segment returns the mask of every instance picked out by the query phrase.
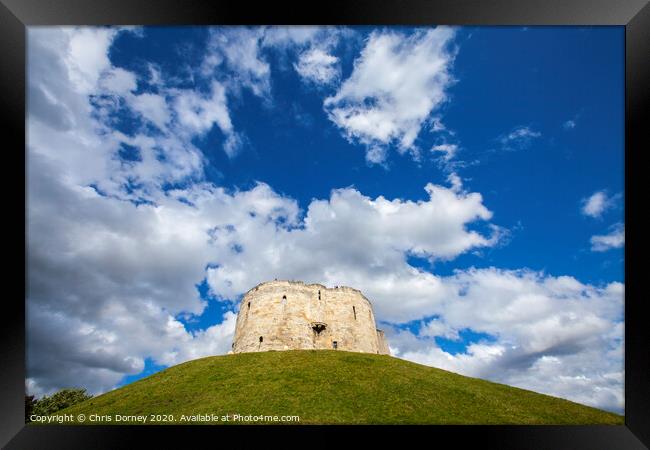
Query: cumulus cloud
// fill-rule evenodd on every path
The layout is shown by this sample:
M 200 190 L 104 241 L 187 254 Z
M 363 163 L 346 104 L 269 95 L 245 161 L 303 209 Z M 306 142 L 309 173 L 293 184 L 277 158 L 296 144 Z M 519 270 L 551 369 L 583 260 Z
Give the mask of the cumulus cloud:
M 270 66 L 261 53 L 260 43 L 264 36 L 264 28 L 235 27 L 216 27 L 210 28 L 210 35 L 203 63 L 202 70 L 205 75 L 212 75 L 220 68 L 226 67 L 233 75 L 233 87 L 243 87 L 248 89 L 256 95 L 262 97 L 270 96 Z
M 569 130 L 575 128 L 576 126 L 577 125 L 575 120 L 567 120 L 567 121 L 563 123 L 563 127 L 565 130 Z
M 596 192 L 589 197 L 582 200 L 582 204 L 581 211 L 584 215 L 595 218 L 601 217 L 603 213 L 615 206 L 616 203 L 621 195 L 609 196 L 606 191 L 602 190 Z
M 366 145 L 368 162 L 380 163 L 387 153 L 376 149 L 395 144 L 400 154 L 409 151 L 417 155 L 414 143 L 425 121 L 447 98 L 447 89 L 453 80 L 450 71 L 455 54 L 449 49 L 455 31 L 447 27 L 436 28 L 407 35 L 394 31 L 372 32 L 361 54 L 355 61 L 352 74 L 342 84 L 334 95 L 325 99 L 324 106 L 329 118 L 342 130 L 348 140 Z
M 445 296 L 445 292 L 438 278 L 409 266 L 405 260 L 409 254 L 433 260 L 451 258 L 471 249 L 495 245 L 500 236 L 500 229 L 494 226 L 492 235 L 488 236 L 467 229 L 467 224 L 491 219 L 491 212 L 484 207 L 480 195 L 429 184 L 426 188 L 430 199 L 416 202 L 380 197 L 372 199 L 351 188 L 334 190 L 328 200 L 313 200 L 309 206 L 301 226 L 295 229 L 256 229 L 249 226 L 242 230 L 236 223 L 223 244 L 224 250 L 236 244 L 242 249 L 239 253 L 229 255 L 227 261 L 217 261 L 218 267 L 208 269 L 208 283 L 216 294 L 230 299 L 262 281 L 275 278 L 325 282 L 333 285 L 346 284 L 362 288 L 371 295 L 378 312 L 387 320 L 411 320 L 435 307 L 436 298 Z M 339 236 L 349 236 L 345 241 Z M 286 217 L 283 222 L 292 223 Z
M 527 148 L 531 145 L 532 141 L 541 137 L 541 133 L 526 126 L 519 126 L 521 127 L 516 127 L 511 131 L 499 137 L 498 140 L 501 144 L 503 150 L 519 150 Z
M 106 51 L 119 31 L 114 28 L 88 27 L 79 29 L 68 28 L 62 29 L 66 36 L 67 43 L 63 55 L 71 84 L 78 92 L 87 94 L 94 91 L 102 73 L 112 66 Z
M 210 94 L 205 97 L 193 90 L 178 91 L 174 101 L 174 108 L 181 125 L 192 133 L 201 134 L 206 132 L 216 123 L 222 131 L 227 134 L 231 133 L 233 128 L 229 113 L 227 108 L 225 90 L 223 86 L 217 81 L 213 81 Z
M 107 91 L 122 95 L 126 95 L 137 88 L 137 82 L 135 74 L 120 68 L 111 67 L 103 76 L 100 80 L 101 87 Z
M 602 252 L 612 249 L 621 248 L 625 245 L 625 229 L 624 224 L 620 223 L 610 226 L 610 232 L 605 235 L 595 235 L 590 238 L 591 246 L 591 251 Z
M 331 84 L 339 79 L 341 70 L 340 65 L 340 59 L 332 54 L 343 38 L 354 39 L 357 33 L 346 27 L 322 26 L 292 26 L 290 27 L 268 27 L 264 29 L 264 36 L 261 46 L 269 49 L 280 50 L 280 54 L 284 57 L 291 53 L 291 58 L 297 56 L 297 61 L 293 63 L 293 68 L 305 83 L 318 86 Z
M 298 61 L 294 67 L 301 77 L 317 84 L 327 84 L 336 80 L 339 76 L 338 58 L 327 53 L 323 49 L 313 48 L 301 54 Z
M 434 145 L 430 150 L 435 153 L 442 153 L 441 157 L 444 162 L 448 162 L 453 159 L 456 154 L 458 150 L 458 145 L 456 144 L 442 143 L 444 144 L 440 144 Z
M 205 92 L 193 89 L 161 89 L 162 94 L 146 93 L 125 96 L 125 101 L 132 110 L 138 113 L 147 121 L 153 124 L 164 133 L 163 138 L 167 140 L 177 140 L 180 145 L 190 148 L 191 139 L 195 136 L 203 135 L 212 129 L 215 124 L 224 135 L 223 148 L 229 157 L 234 157 L 238 151 L 241 138 L 234 128 L 231 118 L 225 86 L 217 80 L 211 80 L 209 89 Z
M 391 344 L 398 355 L 407 359 L 475 377 L 479 377 L 574 400 L 582 403 L 621 412 L 623 407 L 623 347 L 622 338 L 624 285 L 615 282 L 599 287 L 581 283 L 573 277 L 564 276 L 556 277 L 528 270 L 508 270 L 489 268 L 459 271 L 453 276 L 442 280 L 451 289 L 444 302 L 442 318 L 424 324 L 417 335 L 407 331 L 394 330 L 389 336 Z M 465 351 L 454 355 L 443 351 L 430 336 L 439 336 L 454 339 L 457 330 L 470 329 L 492 335 L 495 341 L 481 341 L 470 344 Z
M 222 132 L 224 152 L 233 158 L 241 148 L 244 141 L 241 133 L 235 130 L 229 111 L 226 87 L 218 80 L 211 80 L 204 91 L 167 87 L 158 68 L 149 64 L 150 83 L 155 83 L 155 92 L 144 90 L 134 94 L 138 81 L 136 74 L 112 65 L 107 56 L 114 39 L 125 30 L 109 28 L 36 28 L 30 31 L 28 91 L 30 122 L 29 144 L 31 152 L 44 153 L 63 164 L 67 172 L 81 185 L 95 185 L 101 192 L 122 198 L 151 202 L 151 193 L 165 183 L 176 183 L 202 177 L 205 156 L 193 144 L 192 139 L 216 126 Z M 122 133 L 114 127 L 116 115 L 130 116 L 133 131 Z M 125 161 L 119 157 L 125 146 L 137 147 L 139 159 Z M 148 125 L 154 125 L 160 132 L 151 134 Z M 75 133 L 55 133 L 73 128 Z
M 271 107 L 273 103 L 271 80 L 271 67 L 268 56 L 269 49 L 279 51 L 282 59 L 287 59 L 290 53 L 292 59 L 297 58 L 292 66 L 304 81 L 313 85 L 325 85 L 335 82 L 340 77 L 340 63 L 339 58 L 330 54 L 344 36 L 350 36 L 352 32 L 344 27 L 320 27 L 306 26 L 284 27 L 213 27 L 209 29 L 209 37 L 199 73 L 203 76 L 213 79 L 213 97 L 206 100 L 206 105 L 222 106 L 224 111 L 219 115 L 227 116 L 226 99 L 225 94 L 215 99 L 215 83 L 221 85 L 220 90 L 237 97 L 243 89 L 247 89 L 263 100 L 265 106 Z M 224 149 L 230 158 L 235 155 L 245 140 L 240 133 L 233 132 L 231 127 L 224 127 L 225 121 L 217 122 L 226 136 Z
M 221 323 L 197 333 L 188 332 L 175 317 L 179 311 L 200 313 L 204 307 L 194 285 L 204 277 L 205 250 L 200 249 L 205 240 L 203 233 L 181 228 L 172 222 L 178 217 L 166 207 L 136 206 L 129 202 L 100 196 L 92 190 L 71 186 L 48 177 L 42 170 L 40 158 L 33 158 L 30 165 L 35 179 L 29 183 L 29 197 L 32 204 L 28 218 L 30 277 L 27 311 L 29 340 L 27 359 L 31 391 L 40 395 L 64 387 L 81 385 L 96 393 L 111 389 L 127 374 L 140 373 L 146 357 L 153 358 L 157 363 L 170 365 L 200 356 L 226 352 L 231 342 L 234 315 L 227 311 Z M 67 206 L 64 215 L 61 210 L 63 204 Z
M 170 115 L 168 106 L 165 97 L 161 95 L 149 93 L 141 93 L 143 94 L 133 96 L 129 98 L 131 108 L 142 115 L 146 119 L 150 121 L 163 131 L 166 127 L 170 119 Z
M 431 131 L 436 132 L 446 132 L 450 133 L 446 126 L 442 121 L 441 117 L 439 116 L 435 116 L 430 119 L 430 127 Z
M 200 332 L 190 334 L 176 318 L 180 314 L 200 315 L 206 306 L 195 287 L 206 277 L 205 267 L 212 262 L 223 238 L 219 232 L 242 220 L 252 227 L 269 228 L 276 217 L 295 216 L 295 203 L 275 195 L 267 186 L 261 185 L 248 191 L 229 194 L 223 190 L 208 186 L 200 192 L 211 200 L 204 212 L 190 205 L 195 198 L 188 192 L 175 191 L 158 197 L 155 204 L 135 204 L 129 201 L 100 195 L 93 188 L 80 186 L 57 178 L 59 173 L 51 161 L 34 153 L 30 158 L 28 241 L 30 282 L 28 300 L 29 376 L 42 392 L 73 383 L 82 383 L 94 392 L 112 388 L 124 374 L 140 372 L 145 357 L 152 357 L 157 364 L 173 364 L 202 355 L 226 353 L 232 338 L 232 313 L 226 313 L 223 322 Z M 60 375 L 50 374 L 48 369 L 55 359 Z
M 318 41 L 327 41 L 332 31 L 336 32 L 336 28 L 331 27 L 309 26 L 290 26 L 288 27 L 268 27 L 264 29 L 263 47 L 280 47 L 309 46 Z
M 28 62 L 28 109 L 29 119 L 28 144 L 31 153 L 47 154 L 50 159 L 65 164 L 67 175 L 81 185 L 96 183 L 109 192 L 115 190 L 116 182 L 111 181 L 112 175 L 119 172 L 119 165 L 112 161 L 111 155 L 116 150 L 115 143 L 99 137 L 97 133 L 103 127 L 91 116 L 97 111 L 89 101 L 88 91 L 101 89 L 98 85 L 101 75 L 112 68 L 106 56 L 116 32 L 101 28 L 83 32 L 78 37 L 73 29 L 38 28 L 29 29 Z M 88 41 L 88 49 L 92 50 L 93 56 L 83 57 L 85 51 L 72 49 L 73 41 L 78 48 L 85 47 L 79 42 L 82 38 Z M 85 67 L 81 64 L 87 60 L 89 67 Z

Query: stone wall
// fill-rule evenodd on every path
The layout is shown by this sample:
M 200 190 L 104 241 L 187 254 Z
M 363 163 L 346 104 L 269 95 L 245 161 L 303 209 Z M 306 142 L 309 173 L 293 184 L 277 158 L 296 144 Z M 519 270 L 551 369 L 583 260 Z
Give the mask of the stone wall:
M 383 354 L 390 354 L 390 350 L 384 333 L 382 330 L 376 329 L 378 341 L 379 351 L 378 353 Z
M 234 353 L 276 350 L 301 349 L 337 349 L 346 351 L 389 354 L 388 346 L 382 331 L 376 329 L 374 314 L 369 300 L 358 290 L 348 287 L 340 287 L 328 288 L 322 285 L 290 281 L 270 281 L 257 286 L 244 295 L 240 305 L 232 349 Z

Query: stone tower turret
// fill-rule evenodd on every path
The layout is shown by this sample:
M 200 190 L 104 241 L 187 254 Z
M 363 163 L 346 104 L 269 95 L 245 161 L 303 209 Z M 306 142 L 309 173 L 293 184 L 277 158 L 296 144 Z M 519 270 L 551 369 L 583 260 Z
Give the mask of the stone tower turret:
M 377 329 L 371 303 L 359 290 L 343 286 L 331 288 L 318 284 L 306 284 L 302 282 L 286 281 L 273 281 L 262 283 L 246 293 L 241 301 L 232 348 L 234 353 L 276 350 L 303 349 L 337 349 L 346 351 L 382 354 L 389 354 L 389 349 L 383 332 Z

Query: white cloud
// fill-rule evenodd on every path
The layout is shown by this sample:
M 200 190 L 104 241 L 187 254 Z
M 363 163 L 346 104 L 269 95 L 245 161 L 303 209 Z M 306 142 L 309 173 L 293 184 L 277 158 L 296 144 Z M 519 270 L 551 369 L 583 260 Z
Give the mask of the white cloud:
M 133 93 L 138 81 L 134 73 L 112 66 L 107 56 L 112 42 L 121 29 L 95 28 L 40 28 L 30 29 L 29 62 L 29 104 L 30 128 L 29 143 L 31 152 L 44 153 L 62 163 L 65 172 L 81 185 L 96 185 L 102 192 L 122 198 L 151 200 L 151 192 L 166 182 L 176 183 L 188 178 L 200 179 L 203 173 L 204 156 L 192 143 L 193 136 L 207 132 L 215 124 L 223 133 L 224 150 L 231 158 L 241 149 L 243 141 L 242 134 L 235 131 L 230 118 L 225 87 L 214 79 L 209 84 L 209 91 L 203 92 L 166 87 L 158 68 L 149 64 L 150 81 L 156 83 L 156 92 Z M 126 107 L 158 128 L 162 133 L 151 135 L 146 127 L 139 127 L 129 136 L 113 130 L 113 114 L 123 114 Z M 141 158 L 137 161 L 122 162 L 118 156 L 123 144 L 137 147 Z M 73 129 L 74 133 L 58 133 L 54 132 Z M 87 55 L 87 49 L 91 49 L 94 55 Z
M 232 73 L 232 88 L 241 86 L 250 89 L 255 95 L 265 98 L 269 96 L 271 88 L 270 79 L 270 64 L 262 57 L 260 44 L 264 36 L 264 28 L 253 28 L 233 26 L 231 27 L 214 27 L 210 29 L 210 35 L 202 67 L 204 75 L 215 76 L 223 62 Z
M 228 110 L 225 89 L 219 82 L 213 80 L 209 96 L 204 96 L 193 90 L 188 90 L 178 91 L 174 99 L 174 109 L 181 125 L 193 133 L 201 134 L 207 131 L 216 123 L 222 131 L 227 134 L 232 133 L 233 127 Z
M 327 53 L 322 49 L 314 48 L 302 53 L 299 58 L 298 63 L 294 65 L 295 70 L 305 79 L 318 84 L 327 84 L 336 80 L 339 76 L 338 58 Z
M 442 157 L 443 161 L 448 162 L 453 159 L 456 154 L 458 150 L 458 145 L 456 144 L 442 143 L 444 144 L 440 144 L 434 145 L 430 150 L 435 153 L 442 153 Z
M 263 184 L 246 192 L 228 193 L 221 189 L 208 186 L 195 188 L 207 200 L 206 209 L 198 210 L 187 202 L 197 201 L 192 192 L 178 191 L 165 195 L 158 192 L 155 205 L 138 204 L 97 194 L 93 189 L 70 183 L 42 155 L 30 154 L 28 231 L 29 267 L 28 328 L 30 336 L 29 373 L 33 385 L 43 392 L 72 384 L 82 384 L 94 392 L 110 389 L 126 374 L 140 372 L 145 357 L 152 357 L 157 364 L 174 364 L 200 356 L 225 353 L 230 347 L 234 322 L 232 313 L 226 313 L 224 322 L 197 333 L 189 333 L 175 317 L 180 314 L 200 314 L 205 306 L 195 286 L 207 276 L 205 269 L 222 251 L 231 252 L 230 248 L 219 247 L 232 223 L 262 230 L 274 227 L 273 220 L 281 216 L 290 224 L 297 211 L 295 202 L 281 198 Z
M 367 148 L 365 156 L 366 161 L 371 164 L 381 164 L 386 161 L 388 152 L 386 147 L 378 145 L 372 145 Z
M 563 123 L 563 127 L 565 130 L 569 130 L 575 128 L 576 126 L 576 121 L 574 120 L 567 120 L 567 121 Z
M 595 235 L 591 237 L 591 251 L 602 252 L 616 248 L 622 248 L 625 244 L 625 229 L 624 224 L 619 223 L 612 226 L 609 233 L 605 235 Z
M 441 132 L 446 131 L 448 132 L 447 128 L 444 124 L 439 116 L 434 116 L 436 117 L 432 117 L 430 121 L 431 125 L 431 131 L 436 132 Z
M 526 270 L 513 271 L 491 268 L 458 271 L 454 276 L 442 279 L 444 284 L 451 288 L 441 309 L 441 319 L 425 324 L 418 336 L 402 331 L 389 333 L 389 340 L 400 357 L 475 377 L 479 377 L 577 401 L 586 404 L 617 411 L 623 409 L 623 334 L 622 330 L 624 286 L 616 282 L 600 287 L 583 284 L 571 277 L 554 277 Z M 446 336 L 453 339 L 455 330 L 466 328 L 492 335 L 495 340 L 472 343 L 465 352 L 453 355 L 442 350 L 430 336 Z
M 519 126 L 521 127 L 516 127 L 508 133 L 499 137 L 498 140 L 502 145 L 502 149 L 507 150 L 520 150 L 529 147 L 533 140 L 541 137 L 541 133 L 525 126 Z
M 434 260 L 452 258 L 471 249 L 496 245 L 500 236 L 498 227 L 490 237 L 467 229 L 467 223 L 490 220 L 491 212 L 484 207 L 480 195 L 429 184 L 425 186 L 430 198 L 425 201 L 388 200 L 383 197 L 372 199 L 351 188 L 334 190 L 328 200 L 315 200 L 309 205 L 302 226 L 296 229 L 256 229 L 248 226 L 243 230 L 233 222 L 235 229 L 224 243 L 224 250 L 235 243 L 242 247 L 242 252 L 228 256 L 228 261 L 215 261 L 219 266 L 208 270 L 208 282 L 216 294 L 230 299 L 262 281 L 275 278 L 293 278 L 337 284 L 347 284 L 365 289 L 374 299 L 377 310 L 388 320 L 414 319 L 424 312 L 421 308 L 430 301 L 427 307 L 434 308 L 438 292 L 443 296 L 438 278 L 413 268 L 405 262 L 406 254 Z M 393 302 L 395 297 L 404 299 L 398 303 Z M 343 242 L 339 236 L 348 236 Z
M 349 28 L 328 26 L 321 27 L 303 26 L 295 27 L 269 27 L 265 29 L 262 47 L 284 51 L 283 57 L 289 55 L 292 59 L 296 54 L 299 58 L 292 66 L 305 82 L 312 85 L 327 85 L 339 80 L 341 71 L 340 59 L 332 54 L 341 41 L 343 37 L 353 40 L 357 35 Z
M 100 81 L 101 87 L 106 90 L 121 95 L 126 95 L 137 88 L 137 82 L 136 77 L 133 73 L 120 68 L 115 68 L 113 67 L 105 73 L 103 77 Z
M 242 137 L 234 129 L 227 103 L 226 88 L 217 81 L 213 80 L 211 84 L 211 90 L 208 96 L 193 90 L 173 90 L 173 108 L 180 127 L 175 129 L 176 133 L 182 134 L 186 133 L 190 136 L 203 134 L 207 132 L 216 124 L 225 137 L 223 148 L 228 157 L 233 158 L 241 149 L 243 142 Z
M 163 81 L 160 67 L 157 65 L 152 63 L 148 63 L 147 68 L 149 76 L 148 82 L 154 86 L 161 86 L 164 84 Z
M 228 134 L 224 143 L 224 150 L 229 158 L 235 157 L 239 152 L 243 145 L 243 140 L 241 136 L 235 133 L 230 132 L 232 133 Z
M 304 46 L 313 44 L 317 40 L 321 41 L 326 40 L 323 35 L 324 31 L 326 33 L 333 28 L 316 26 L 289 26 L 285 27 L 274 26 L 265 28 L 262 46 L 269 47 Z
M 460 177 L 454 172 L 453 172 L 448 175 L 447 180 L 451 185 L 451 190 L 455 192 L 460 192 L 462 188 L 462 181 Z
M 184 330 L 182 324 L 170 317 L 168 320 L 168 326 L 177 330 L 172 336 L 172 340 L 167 344 L 167 348 L 171 349 L 162 354 L 159 363 L 169 366 L 175 365 L 185 361 L 192 360 L 203 357 L 224 354 L 231 350 L 231 346 L 235 328 L 237 315 L 231 311 L 227 311 L 224 315 L 220 323 L 194 333 L 189 333 Z
M 106 191 L 116 191 L 116 182 L 112 180 L 114 174 L 120 172 L 119 167 L 110 157 L 116 149 L 115 143 L 97 135 L 98 130 L 105 131 L 104 127 L 91 117 L 93 110 L 87 94 L 91 91 L 96 92 L 102 89 L 98 84 L 102 73 L 110 73 L 111 65 L 106 56 L 114 35 L 112 31 L 105 29 L 81 30 L 73 28 L 58 28 L 37 27 L 28 29 L 28 111 L 29 117 L 28 144 L 30 153 L 41 154 L 65 167 L 64 174 L 80 185 L 96 184 Z M 85 57 L 87 50 L 93 54 Z M 77 49 L 72 50 L 73 41 Z
M 459 341 L 460 337 L 457 329 L 455 329 L 445 322 L 445 320 L 440 318 L 435 318 L 427 322 L 423 322 L 420 328 L 418 335 L 422 337 L 442 337 L 454 341 Z
M 150 121 L 160 129 L 165 130 L 170 118 L 169 109 L 164 96 L 150 93 L 142 93 L 142 94 L 129 97 L 129 104 L 132 109 L 140 114 L 146 119 Z
M 336 26 L 296 26 L 282 27 L 272 26 L 264 28 L 264 37 L 259 45 L 265 49 L 278 50 L 281 57 L 280 68 L 286 65 L 283 60 L 288 57 L 292 59 L 298 56 L 298 61 L 292 65 L 300 76 L 310 83 L 319 84 L 332 82 L 340 76 L 340 60 L 332 54 L 344 37 L 349 43 L 357 38 L 357 34 L 352 29 Z
M 379 162 L 377 147 L 395 144 L 400 153 L 410 151 L 417 154 L 414 143 L 426 118 L 447 99 L 446 89 L 452 82 L 450 69 L 454 56 L 448 48 L 454 34 L 453 28 L 438 27 L 431 30 L 416 32 L 408 36 L 397 32 L 389 31 L 372 33 L 354 66 L 351 76 L 343 82 L 336 94 L 325 99 L 324 106 L 330 119 L 343 130 L 348 140 L 364 144 L 376 156 L 367 159 L 372 162 Z
M 115 304 L 107 306 L 107 311 L 118 315 L 114 320 L 104 317 L 86 320 L 66 314 L 57 313 L 42 305 L 28 305 L 28 325 L 30 341 L 27 356 L 29 363 L 29 376 L 26 381 L 28 392 L 39 396 L 49 394 L 62 387 L 83 386 L 95 395 L 113 388 L 126 375 L 140 373 L 144 368 L 144 358 L 153 356 L 158 364 L 173 365 L 201 357 L 225 353 L 230 349 L 236 316 L 233 312 L 225 312 L 221 323 L 193 333 L 186 331 L 182 324 L 165 312 L 147 305 L 138 304 L 129 306 Z
M 620 195 L 608 196 L 607 192 L 603 190 L 604 191 L 597 191 L 588 198 L 582 200 L 582 206 L 581 211 L 584 215 L 596 218 L 601 217 L 604 212 L 614 206 L 616 202 L 620 197 Z
M 102 73 L 112 67 L 106 51 L 119 31 L 113 28 L 91 27 L 83 28 L 64 28 L 60 29 L 68 36 L 64 56 L 71 84 L 78 92 L 87 94 L 95 89 Z
M 191 160 L 192 170 L 187 167 L 175 172 L 189 174 L 196 169 L 200 171 L 202 163 L 196 164 L 197 152 L 190 141 L 193 135 L 206 133 L 215 124 L 224 134 L 223 147 L 229 157 L 233 157 L 242 146 L 242 134 L 235 131 L 231 120 L 227 97 L 229 88 L 237 90 L 237 85 L 248 85 L 256 80 L 257 75 L 264 78 L 265 69 L 253 60 L 253 31 L 231 29 L 234 33 L 228 33 L 226 57 L 234 69 L 240 70 L 238 81 L 208 79 L 209 91 L 168 88 L 159 67 L 148 63 L 149 81 L 157 91 L 133 94 L 138 85 L 135 73 L 111 65 L 108 55 L 113 40 L 126 28 L 41 28 L 32 30 L 32 61 L 52 60 L 47 72 L 29 71 L 34 81 L 31 90 L 43 106 L 52 109 L 51 103 L 59 103 L 59 108 L 74 105 L 65 115 L 50 113 L 48 119 L 69 123 L 74 117 L 86 123 L 87 139 L 92 139 L 96 126 L 110 128 L 110 116 L 126 106 L 160 129 L 164 135 L 153 145 L 168 158 L 175 155 L 181 159 L 172 162 L 179 166 Z M 98 109 L 95 104 L 94 113 L 101 123 L 91 123 L 89 94 L 111 94 L 109 98 L 98 97 L 93 101 L 102 103 Z M 155 166 L 161 166 L 153 159 L 141 162 L 151 167 L 137 169 L 141 175 L 148 172 L 155 178 Z M 121 170 L 111 167 L 106 169 L 105 177 L 124 179 L 130 177 Z M 120 135 L 117 140 L 103 142 L 104 151 L 115 151 L 125 139 Z M 31 101 L 35 114 L 44 112 L 45 108 Z M 268 89 L 256 84 L 255 92 L 260 94 Z M 130 140 L 138 140 L 138 136 L 129 136 Z M 49 76 L 51 71 L 57 76 Z

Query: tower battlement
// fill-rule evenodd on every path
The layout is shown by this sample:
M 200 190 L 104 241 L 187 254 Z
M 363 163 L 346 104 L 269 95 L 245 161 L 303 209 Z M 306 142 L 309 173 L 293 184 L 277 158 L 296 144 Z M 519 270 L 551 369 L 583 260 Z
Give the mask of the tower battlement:
M 311 349 L 337 349 L 346 351 L 382 354 L 390 354 L 384 333 L 376 328 L 375 318 L 371 303 L 359 290 L 344 286 L 329 288 L 320 284 L 307 284 L 300 281 L 276 280 L 259 284 L 247 292 L 240 303 L 232 349 L 234 353 L 280 350 Z

